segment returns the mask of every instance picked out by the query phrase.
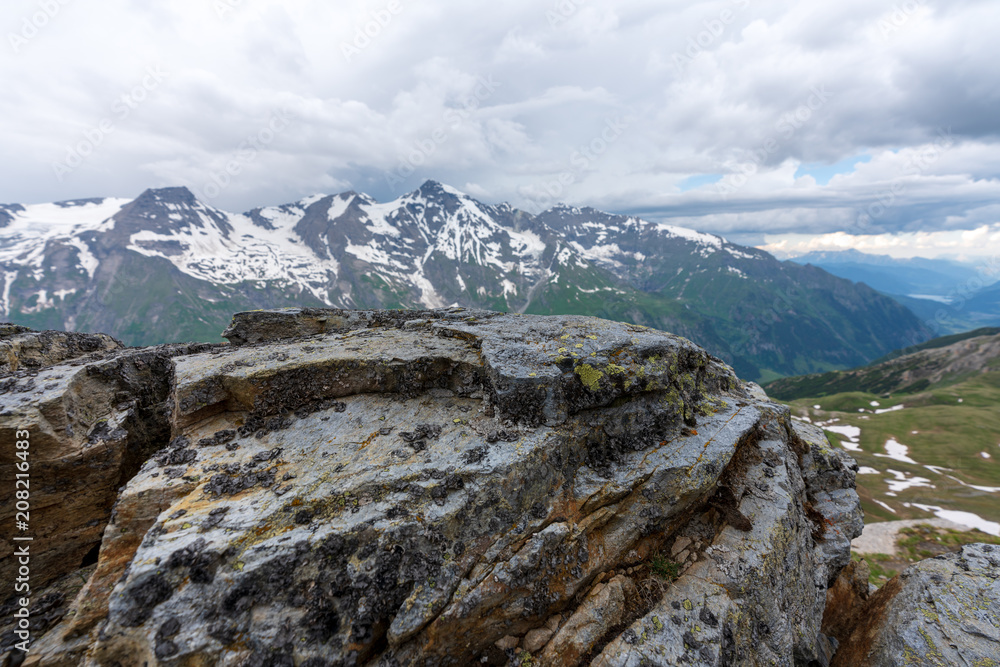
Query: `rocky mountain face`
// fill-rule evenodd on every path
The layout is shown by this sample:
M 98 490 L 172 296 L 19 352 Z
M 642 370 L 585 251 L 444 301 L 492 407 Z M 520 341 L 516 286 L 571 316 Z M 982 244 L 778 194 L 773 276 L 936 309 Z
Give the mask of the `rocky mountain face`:
M 30 433 L 33 643 L 26 657 L 10 648 L 18 641 L 10 626 L 0 627 L 0 658 L 5 666 L 236 665 L 768 665 L 893 664 L 894 654 L 930 659 L 947 634 L 951 656 L 979 656 L 995 635 L 995 554 L 986 548 L 927 570 L 935 595 L 957 613 L 976 608 L 975 632 L 948 619 L 927 642 L 909 602 L 915 575 L 872 596 L 850 561 L 850 541 L 862 531 L 855 463 L 810 425 L 793 421 L 755 385 L 741 382 L 728 366 L 683 338 L 634 325 L 581 317 L 543 317 L 451 308 L 429 311 L 278 310 L 238 313 L 224 334 L 231 343 L 125 348 L 109 337 L 0 328 L 6 366 L 0 369 L 0 437 L 12 442 L 16 429 Z M 1 490 L 0 529 L 14 533 L 10 488 Z M 0 577 L 13 579 L 15 560 L 7 543 L 0 554 Z M 867 656 L 877 648 L 890 662 L 844 662 L 840 655 Z M 4 448 L 0 462 L 5 479 L 19 459 Z M 887 622 L 861 627 L 872 606 Z M 4 623 L 17 602 L 5 602 Z
M 201 203 L 186 188 L 151 189 L 134 200 L 107 199 L 0 208 L 0 309 L 12 321 L 29 327 L 109 332 L 130 345 L 148 345 L 180 340 L 215 341 L 233 311 L 278 307 L 437 308 L 455 305 L 521 313 L 593 315 L 677 332 L 699 341 L 750 379 L 857 366 L 886 353 L 927 339 L 931 333 L 908 309 L 862 285 L 856 285 L 817 268 L 778 261 L 766 253 L 691 230 L 593 210 L 559 206 L 535 217 L 506 205 L 488 206 L 448 186 L 430 181 L 417 190 L 385 204 L 359 193 L 309 197 L 297 203 L 234 214 Z

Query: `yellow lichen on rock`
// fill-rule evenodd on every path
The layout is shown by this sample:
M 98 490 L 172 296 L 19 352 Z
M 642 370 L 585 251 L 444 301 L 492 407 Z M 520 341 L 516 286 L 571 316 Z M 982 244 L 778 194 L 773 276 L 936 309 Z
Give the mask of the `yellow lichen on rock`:
M 589 364 L 581 364 L 574 369 L 576 373 L 587 388 L 595 392 L 600 390 L 600 379 L 604 377 L 604 373 Z

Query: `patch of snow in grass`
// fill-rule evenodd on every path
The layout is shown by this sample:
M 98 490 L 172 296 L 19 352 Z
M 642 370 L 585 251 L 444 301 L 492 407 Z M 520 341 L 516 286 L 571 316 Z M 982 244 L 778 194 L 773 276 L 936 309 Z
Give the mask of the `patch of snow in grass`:
M 847 425 L 842 426 L 825 426 L 826 430 L 847 437 L 847 441 L 841 440 L 840 443 L 843 448 L 855 452 L 861 452 L 862 450 L 859 444 L 859 438 L 861 433 L 861 429 L 855 426 Z
M 848 425 L 842 426 L 827 426 L 826 430 L 845 436 L 853 440 L 857 440 L 861 434 L 861 430 L 859 427 Z
M 901 462 L 919 465 L 918 463 L 908 456 L 908 447 L 900 443 L 894 439 L 890 439 L 885 443 L 885 448 L 888 454 L 875 454 L 876 457 L 887 458 Z
M 988 521 L 970 512 L 947 510 L 939 507 L 917 504 L 911 506 L 932 513 L 939 518 L 945 519 L 972 528 L 977 529 L 988 534 L 1000 537 L 1000 523 Z
M 858 475 L 878 474 L 882 474 L 878 470 L 867 466 L 863 466 L 859 468 Z
M 871 401 L 870 404 L 873 407 L 880 407 L 880 403 L 877 401 Z
M 874 502 L 882 507 L 895 514 L 897 512 L 887 504 L 883 502 L 878 500 L 874 500 Z
M 891 492 L 899 493 L 907 490 L 911 488 L 927 487 L 928 488 L 936 488 L 928 479 L 920 477 L 909 477 L 906 473 L 890 469 L 886 471 L 894 476 L 896 480 L 887 480 Z
M 906 407 L 903 405 L 897 405 L 890 408 L 884 409 L 874 410 L 875 414 L 884 414 L 902 410 Z
M 1000 493 L 1000 488 L 996 487 L 989 487 L 972 485 L 965 482 L 951 475 L 946 475 L 951 479 L 968 488 L 984 492 L 991 493 Z

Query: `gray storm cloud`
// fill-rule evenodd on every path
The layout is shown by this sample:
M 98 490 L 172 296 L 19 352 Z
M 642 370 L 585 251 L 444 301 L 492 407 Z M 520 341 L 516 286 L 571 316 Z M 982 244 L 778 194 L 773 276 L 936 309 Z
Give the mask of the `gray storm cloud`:
M 433 177 L 489 202 L 506 201 L 531 211 L 562 201 L 683 224 L 744 239 L 786 234 L 893 234 L 998 228 L 1000 112 L 999 15 L 990 1 L 852 0 L 836 3 L 730 0 L 692 4 L 643 0 L 514 1 L 495 5 L 404 0 L 332 3 L 255 0 L 187 0 L 156 6 L 130 1 L 14 0 L 0 8 L 0 72 L 6 85 L 0 100 L 0 201 L 35 202 L 94 196 L 132 196 L 149 186 L 186 185 L 217 206 L 238 211 L 351 188 L 388 200 Z

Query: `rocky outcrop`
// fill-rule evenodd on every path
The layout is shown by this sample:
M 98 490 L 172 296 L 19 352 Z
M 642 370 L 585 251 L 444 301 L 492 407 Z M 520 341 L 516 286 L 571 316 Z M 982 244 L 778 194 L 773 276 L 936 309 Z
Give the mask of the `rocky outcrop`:
M 827 590 L 849 560 L 850 542 L 862 529 L 852 461 L 830 447 L 819 430 L 790 421 L 787 411 L 691 342 L 662 332 L 592 318 L 520 316 L 454 309 L 419 312 L 282 311 L 239 314 L 228 331 L 232 345 L 117 351 L 78 366 L 54 365 L 50 398 L 28 394 L 18 413 L 58 459 L 105 451 L 100 465 L 54 466 L 37 475 L 57 487 L 85 477 L 111 495 L 115 506 L 62 519 L 51 534 L 71 533 L 92 520 L 102 533 L 97 565 L 65 619 L 36 643 L 26 665 L 382 665 L 551 664 L 827 665 L 833 646 L 820 629 Z M 52 541 L 46 544 L 64 571 L 77 553 Z M 125 418 L 144 406 L 147 421 Z
M 126 349 L 109 337 L 55 332 L 23 333 L 0 341 L 0 349 L 7 350 L 7 373 L 0 373 L 0 442 L 6 443 L 0 453 L 0 478 L 13 481 L 19 464 L 29 463 L 30 523 L 33 540 L 33 584 L 44 585 L 84 565 L 91 550 L 94 558 L 118 491 L 163 443 L 170 433 L 169 416 L 172 367 L 169 358 L 209 348 L 205 345 Z M 11 482 L 0 487 L 0 530 L 7 535 L 15 535 L 15 486 Z M 14 570 L 12 542 L 0 543 L 0 580 L 12 582 Z M 26 440 L 30 445 L 21 459 L 13 443 Z M 17 436 L 18 432 L 29 434 L 27 438 Z
M 878 589 L 870 583 L 870 566 L 864 559 L 852 562 L 842 570 L 834 585 L 827 592 L 827 600 L 822 627 L 823 633 L 835 639 L 839 643 L 844 641 L 857 625 L 864 620 L 870 596 Z
M 979 667 L 1000 666 L 1000 547 L 981 544 L 963 546 L 961 551 L 921 561 L 887 583 L 868 599 L 847 629 L 846 636 L 834 659 L 834 667 L 852 667 L 856 665 L 876 665 L 888 667 L 969 665 Z
M 0 325 L 0 376 L 10 376 L 18 373 L 29 374 L 62 362 L 124 348 L 120 342 L 105 334 L 87 334 L 54 331 L 34 332 L 26 327 L 5 323 Z
M 666 591 L 652 609 L 609 644 L 592 664 L 602 666 L 663 664 L 726 665 L 790 664 L 827 665 L 834 648 L 820 628 L 827 590 L 849 559 L 850 540 L 862 530 L 862 518 L 854 488 L 854 463 L 830 447 L 821 431 L 796 422 L 786 437 L 776 424 L 762 430 L 756 446 L 738 449 L 718 487 L 732 490 L 738 499 L 738 515 L 721 532 L 699 515 L 676 532 L 698 539 L 707 545 L 692 566 Z

